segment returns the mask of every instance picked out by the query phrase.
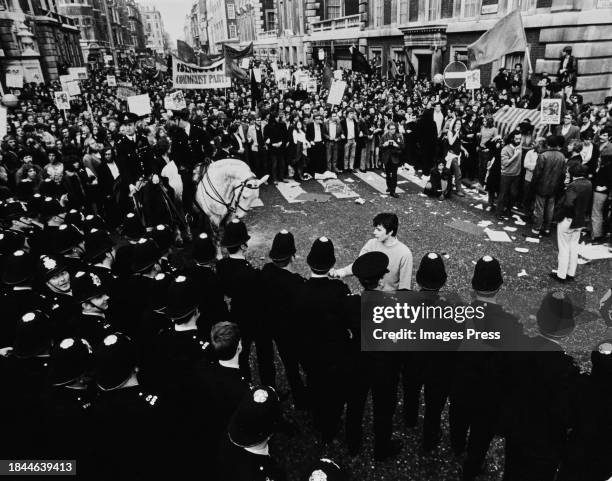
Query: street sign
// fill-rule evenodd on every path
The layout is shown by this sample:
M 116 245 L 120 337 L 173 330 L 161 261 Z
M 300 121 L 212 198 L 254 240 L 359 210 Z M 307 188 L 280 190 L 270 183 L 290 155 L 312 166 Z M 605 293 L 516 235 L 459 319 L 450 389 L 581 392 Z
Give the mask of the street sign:
M 448 64 L 444 71 L 444 81 L 447 86 L 452 89 L 457 89 L 465 84 L 468 70 L 466 66 L 463 62 L 455 61 Z

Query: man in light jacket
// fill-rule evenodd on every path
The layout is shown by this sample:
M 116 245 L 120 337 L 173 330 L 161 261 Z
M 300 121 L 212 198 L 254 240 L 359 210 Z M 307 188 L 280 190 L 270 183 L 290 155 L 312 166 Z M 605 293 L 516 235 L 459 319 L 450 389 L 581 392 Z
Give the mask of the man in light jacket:
M 517 197 L 520 179 L 521 167 L 522 149 L 521 144 L 522 140 L 522 136 L 519 131 L 515 131 L 508 136 L 507 143 L 503 148 L 501 154 L 501 169 L 500 188 L 496 211 L 498 219 L 504 219 L 506 214 L 510 216 L 512 204 Z

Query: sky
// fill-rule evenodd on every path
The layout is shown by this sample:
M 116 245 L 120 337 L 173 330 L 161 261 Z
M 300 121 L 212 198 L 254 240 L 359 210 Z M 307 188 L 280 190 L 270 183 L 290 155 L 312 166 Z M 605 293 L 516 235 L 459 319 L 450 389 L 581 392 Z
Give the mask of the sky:
M 184 39 L 183 30 L 185 17 L 190 10 L 192 4 L 192 0 L 142 0 L 138 3 L 155 6 L 160 11 L 164 25 L 165 30 L 169 33 L 172 47 L 176 48 L 176 39 Z

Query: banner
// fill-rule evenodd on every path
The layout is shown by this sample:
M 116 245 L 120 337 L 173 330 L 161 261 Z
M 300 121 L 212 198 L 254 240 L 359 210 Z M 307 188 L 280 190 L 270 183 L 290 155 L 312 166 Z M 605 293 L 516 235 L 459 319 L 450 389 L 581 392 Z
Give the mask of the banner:
M 117 86 L 116 77 L 112 75 L 108 75 L 107 78 L 107 84 L 109 87 L 113 87 Z
M 132 96 L 127 99 L 129 111 L 139 116 L 145 116 L 151 114 L 152 111 L 151 108 L 150 98 L 148 94 L 143 94 L 141 95 Z
M 72 81 L 65 84 L 66 88 L 66 90 L 71 98 L 81 94 L 81 90 L 78 81 Z
M 541 121 L 543 124 L 556 125 L 561 124 L 561 109 L 562 103 L 561 99 L 547 98 L 549 99 L 542 99 L 541 104 Z
M 294 73 L 294 81 L 296 88 L 300 83 L 305 89 L 307 83 L 310 79 L 308 72 L 298 71 Z
M 187 106 L 183 91 L 179 90 L 180 91 L 173 92 L 167 95 L 164 100 L 164 106 L 166 110 L 182 110 L 187 108 Z
M 87 67 L 72 67 L 68 69 L 69 73 L 73 78 L 75 80 L 86 80 L 88 77 Z
M 173 87 L 176 89 L 204 89 L 227 88 L 231 88 L 231 79 L 225 75 L 225 60 L 221 59 L 214 63 L 208 67 L 198 67 L 194 65 L 188 64 L 175 57 L 174 56 L 173 75 Z
M 347 84 L 345 81 L 336 80 L 332 83 L 327 100 L 327 103 L 334 105 L 338 105 L 341 104 Z
M 70 110 L 71 106 L 70 105 L 68 92 L 61 91 L 59 92 L 55 92 L 55 101 L 56 107 L 60 110 Z

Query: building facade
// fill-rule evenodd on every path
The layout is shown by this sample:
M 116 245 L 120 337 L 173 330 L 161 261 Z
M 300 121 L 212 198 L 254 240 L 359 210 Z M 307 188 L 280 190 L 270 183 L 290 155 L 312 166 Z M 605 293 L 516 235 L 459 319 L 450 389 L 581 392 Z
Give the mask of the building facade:
M 255 56 L 259 58 L 273 59 L 277 59 L 278 55 L 278 28 L 276 4 L 274 0 L 236 0 L 236 18 L 239 42 L 241 47 L 246 46 L 253 41 Z
M 73 20 L 60 14 L 56 0 L 31 0 L 26 2 L 15 0 L 0 0 L 0 63 L 2 70 L 2 84 L 6 90 L 6 74 L 11 73 L 23 77 L 24 81 L 39 83 L 57 80 L 60 74 L 67 73 L 67 67 L 83 65 L 83 56 L 80 45 L 80 34 L 79 29 Z
M 236 5 L 235 0 L 206 0 L 206 21 L 208 32 L 208 38 L 209 52 L 213 54 L 220 53 L 224 44 L 229 44 L 235 46 L 239 45 Z
M 279 59 L 284 62 L 294 64 L 305 63 L 307 59 L 304 47 L 304 36 L 306 32 L 306 12 L 305 10 L 306 0 L 277 0 L 278 33 L 279 31 L 278 41 Z
M 571 45 L 578 60 L 578 74 L 577 89 L 586 101 L 601 102 L 612 84 L 612 0 L 331 0 L 305 0 L 306 33 L 301 40 L 304 46 L 304 56 L 308 62 L 316 62 L 323 56 L 330 58 L 339 66 L 350 67 L 349 47 L 354 44 L 370 59 L 375 58 L 385 74 L 389 59 L 410 61 L 420 77 L 429 77 L 442 72 L 451 60 L 467 60 L 467 46 L 476 40 L 502 17 L 515 9 L 521 10 L 529 48 L 532 68 L 538 73 L 546 71 L 554 76 L 558 69 L 560 54 L 564 46 Z M 488 85 L 500 67 L 513 68 L 516 63 L 526 64 L 524 52 L 515 52 L 481 68 L 481 84 Z M 287 22 L 287 0 L 278 0 L 281 22 Z M 286 43 L 280 35 L 279 44 L 283 52 Z
M 166 49 L 164 33 L 165 31 L 162 17 L 160 12 L 154 7 L 152 6 L 140 5 L 140 12 L 144 30 L 146 45 L 145 43 L 146 48 L 156 53 L 163 54 Z

